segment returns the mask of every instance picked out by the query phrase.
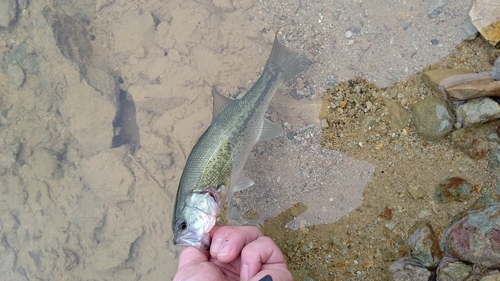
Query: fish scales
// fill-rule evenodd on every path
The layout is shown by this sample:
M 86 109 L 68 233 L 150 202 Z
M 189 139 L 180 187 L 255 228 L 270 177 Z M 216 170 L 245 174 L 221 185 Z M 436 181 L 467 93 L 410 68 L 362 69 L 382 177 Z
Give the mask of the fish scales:
M 276 125 L 264 120 L 265 113 L 274 94 L 282 84 L 298 74 L 312 62 L 303 54 L 292 52 L 287 49 L 275 38 L 272 51 L 260 77 L 247 93 L 241 99 L 230 102 L 226 98 L 220 97 L 218 93 L 214 92 L 214 117 L 210 125 L 200 138 L 188 157 L 179 185 L 177 194 L 173 220 L 174 242 L 179 245 L 187 245 L 208 247 L 210 241 L 208 233 L 215 223 L 220 207 L 235 188 L 241 189 L 253 184 L 250 180 L 240 177 L 243 167 L 254 144 L 260 139 L 265 139 L 270 136 L 277 136 L 283 130 Z M 227 104 L 217 113 L 219 107 L 216 103 L 217 99 Z

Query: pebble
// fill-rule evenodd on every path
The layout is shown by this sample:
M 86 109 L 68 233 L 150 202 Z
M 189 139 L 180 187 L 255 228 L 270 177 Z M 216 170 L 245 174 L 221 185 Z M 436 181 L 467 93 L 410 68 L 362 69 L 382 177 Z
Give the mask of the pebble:
M 415 181 L 412 181 L 407 187 L 407 191 L 414 199 L 418 199 L 423 198 L 426 193 L 426 192 L 422 185 L 419 183 Z
M 488 167 L 492 173 L 498 177 L 500 177 L 500 148 L 494 148 L 496 149 L 492 149 L 488 155 Z
M 409 231 L 408 246 L 410 247 L 410 251 L 411 257 L 419 262 L 426 267 L 433 267 L 437 266 L 442 256 L 442 252 L 440 251 L 439 241 L 434 232 L 431 226 L 428 222 L 422 221 L 418 221 Z
M 408 125 L 410 118 L 409 114 L 397 103 L 389 100 L 385 100 L 384 102 L 387 107 L 389 114 L 391 122 L 390 121 L 391 126 L 395 129 L 400 130 L 404 128 Z
M 412 108 L 412 121 L 415 126 L 417 133 L 424 138 L 428 140 L 437 140 L 443 137 L 452 131 L 455 120 L 454 116 L 450 113 L 448 102 L 444 100 L 436 98 L 427 98 L 414 104 Z
M 411 260 L 405 259 L 401 259 L 391 265 L 389 269 L 393 274 L 393 281 L 404 281 L 408 280 L 417 281 L 426 281 L 430 280 L 431 272 L 417 262 Z
M 495 101 L 490 98 L 480 98 L 471 100 L 459 106 L 457 112 L 457 116 L 459 120 L 463 120 L 464 127 L 475 125 L 479 125 L 487 122 L 493 120 L 500 118 L 500 105 Z
M 437 269 L 437 281 L 462 281 L 467 279 L 471 274 L 472 266 L 466 264 L 456 259 L 448 257 L 446 257 L 441 260 Z
M 487 268 L 496 268 L 500 267 L 500 231 L 500 203 L 493 203 L 487 208 L 481 211 L 472 211 L 466 216 L 461 219 L 445 230 L 441 241 L 441 245 L 446 254 L 455 258 Z
M 457 177 L 453 177 L 440 182 L 436 188 L 435 195 L 438 202 L 443 203 L 447 203 L 455 201 L 458 202 L 463 202 L 469 200 L 472 189 L 472 186 L 464 179 Z
M 0 27 L 9 27 L 10 24 L 15 20 L 16 16 L 16 0 L 2 0 L 4 1 L 0 1 Z

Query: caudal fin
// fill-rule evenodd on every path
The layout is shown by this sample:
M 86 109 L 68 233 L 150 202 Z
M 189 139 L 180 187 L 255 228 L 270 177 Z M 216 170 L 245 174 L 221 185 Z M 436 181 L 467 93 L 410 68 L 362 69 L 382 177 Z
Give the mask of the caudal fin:
M 313 61 L 309 59 L 305 53 L 292 51 L 288 49 L 283 45 L 279 42 L 277 34 L 276 34 L 272 50 L 265 67 L 280 73 L 280 76 L 283 80 L 285 82 L 296 76 L 298 74 L 306 69 L 307 67 L 313 63 Z

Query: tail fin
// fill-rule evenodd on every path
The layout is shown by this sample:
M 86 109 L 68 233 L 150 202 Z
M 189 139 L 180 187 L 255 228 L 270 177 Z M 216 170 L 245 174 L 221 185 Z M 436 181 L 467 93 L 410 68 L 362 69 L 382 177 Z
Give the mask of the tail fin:
M 289 80 L 304 70 L 314 62 L 308 58 L 306 54 L 288 50 L 286 47 L 279 42 L 277 34 L 276 34 L 272 50 L 265 67 L 275 71 L 279 72 L 284 82 Z

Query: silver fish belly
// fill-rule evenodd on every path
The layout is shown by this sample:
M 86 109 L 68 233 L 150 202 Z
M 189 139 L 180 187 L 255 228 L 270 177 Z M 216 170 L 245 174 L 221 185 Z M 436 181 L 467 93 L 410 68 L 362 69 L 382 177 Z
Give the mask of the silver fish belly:
M 213 118 L 210 125 L 200 138 L 192 150 L 188 158 L 181 177 L 177 193 L 172 222 L 175 245 L 209 248 L 210 242 L 210 237 L 209 233 L 215 224 L 222 205 L 231 193 L 246 188 L 254 183 L 240 174 L 254 144 L 260 140 L 271 139 L 280 135 L 284 132 L 281 127 L 265 119 L 265 113 L 274 94 L 281 85 L 307 68 L 312 62 L 305 54 L 291 51 L 281 44 L 276 37 L 268 60 L 260 77 L 247 93 L 239 100 L 229 100 L 212 89 L 214 109 Z

